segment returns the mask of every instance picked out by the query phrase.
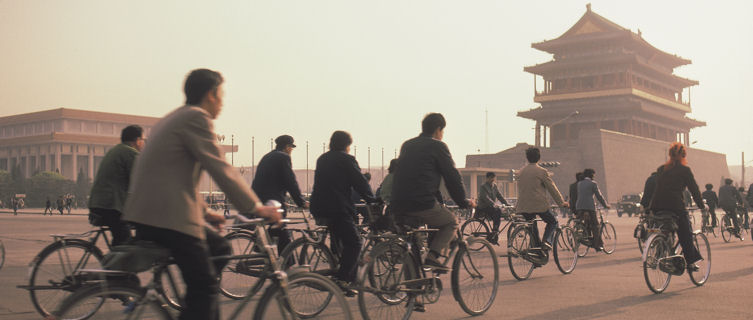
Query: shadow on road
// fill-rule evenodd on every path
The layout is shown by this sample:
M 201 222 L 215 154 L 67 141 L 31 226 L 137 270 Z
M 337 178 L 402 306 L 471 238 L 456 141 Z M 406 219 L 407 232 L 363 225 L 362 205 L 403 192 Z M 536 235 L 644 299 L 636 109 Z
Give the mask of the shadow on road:
M 556 310 L 542 314 L 524 317 L 527 319 L 540 319 L 544 320 L 555 319 L 590 319 L 614 316 L 616 313 L 620 313 L 620 309 L 638 306 L 644 303 L 649 303 L 671 298 L 679 294 L 676 292 L 670 292 L 659 295 L 653 294 L 642 296 L 630 296 L 596 303 L 588 305 L 580 305 Z

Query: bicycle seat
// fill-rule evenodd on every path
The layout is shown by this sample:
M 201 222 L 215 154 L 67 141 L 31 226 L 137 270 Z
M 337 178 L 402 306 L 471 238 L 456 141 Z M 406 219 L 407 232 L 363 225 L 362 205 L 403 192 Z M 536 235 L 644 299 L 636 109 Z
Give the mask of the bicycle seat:
M 170 256 L 170 251 L 166 248 L 158 245 L 151 241 L 137 240 L 127 244 L 112 247 L 111 252 L 105 255 L 102 261 L 103 267 L 108 270 L 116 270 L 136 273 L 148 270 L 156 263 L 166 263 Z

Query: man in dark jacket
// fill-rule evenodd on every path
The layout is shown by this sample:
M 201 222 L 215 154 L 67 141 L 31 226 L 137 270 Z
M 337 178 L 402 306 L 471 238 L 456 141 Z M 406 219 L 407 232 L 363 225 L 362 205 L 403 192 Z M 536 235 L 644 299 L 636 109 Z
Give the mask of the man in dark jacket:
M 581 172 L 577 172 L 575 176 L 576 177 L 576 181 L 569 186 L 569 192 L 568 201 L 571 214 L 571 215 L 576 214 L 576 204 L 578 195 L 577 194 L 577 184 L 584 179 L 583 173 Z M 580 219 L 582 219 L 582 218 L 575 215 Z
M 740 194 L 736 188 L 732 184 L 733 180 L 728 178 L 724 180 L 725 186 L 720 187 L 718 195 L 719 201 L 719 206 L 724 210 L 726 215 L 730 217 L 733 222 L 735 230 L 740 230 L 738 222 L 735 216 L 738 205 L 742 204 L 742 198 Z
M 251 186 L 253 190 L 257 195 L 262 203 L 272 200 L 279 201 L 282 205 L 282 209 L 286 211 L 282 215 L 286 217 L 287 207 L 284 200 L 287 192 L 298 207 L 308 208 L 308 205 L 303 198 L 292 167 L 291 155 L 293 150 L 296 146 L 292 137 L 288 135 L 281 135 L 275 139 L 276 146 L 275 150 L 269 152 L 260 160 Z M 270 228 L 270 236 L 277 237 L 278 254 L 291 242 L 289 232 L 283 228 Z
M 430 113 L 422 120 L 422 133 L 417 137 L 403 143 L 398 160 L 399 164 L 395 172 L 391 206 L 396 217 L 406 217 L 412 219 L 417 219 L 433 228 L 439 229 L 430 245 L 430 251 L 426 259 L 426 265 L 438 271 L 448 271 L 438 260 L 453 238 L 458 224 L 456 217 L 448 210 L 441 205 L 442 199 L 439 189 L 441 180 L 444 179 L 445 186 L 454 202 L 461 208 L 475 207 L 475 203 L 466 199 L 465 191 L 461 177 L 455 166 L 447 145 L 441 141 L 446 123 L 444 117 L 438 113 Z
M 319 224 L 326 225 L 329 229 L 331 236 L 331 242 L 341 244 L 340 256 L 340 268 L 335 276 L 338 280 L 338 284 L 346 290 L 346 294 L 354 294 L 348 289 L 356 279 L 357 261 L 361 247 L 361 240 L 356 225 L 355 207 L 350 193 L 354 190 L 369 203 L 376 201 L 371 189 L 356 160 L 349 152 L 352 139 L 349 133 L 342 131 L 335 131 L 331 137 L 329 146 L 330 150 L 320 156 L 317 160 L 310 209 Z
M 493 224 L 493 231 L 487 240 L 494 244 L 498 244 L 498 238 L 497 234 L 501 224 L 502 210 L 494 205 L 498 199 L 503 205 L 508 205 L 508 204 L 499 191 L 496 183 L 496 176 L 494 172 L 486 172 L 486 182 L 479 188 L 478 197 L 478 202 L 476 212 L 479 217 L 486 217 L 492 220 Z
M 578 198 L 576 204 L 576 209 L 578 213 L 583 219 L 588 231 L 591 235 L 592 240 L 591 245 L 597 252 L 603 250 L 603 245 L 601 237 L 598 218 L 596 214 L 596 209 L 594 201 L 594 197 L 599 201 L 604 208 L 608 209 L 610 208 L 603 197 L 599 189 L 597 184 L 593 179 L 595 174 L 595 170 L 588 168 L 583 171 L 584 179 L 577 184 L 577 189 Z
M 702 197 L 706 202 L 707 207 L 708 205 L 708 212 L 711 217 L 712 221 L 711 227 L 713 228 L 717 226 L 717 218 L 715 212 L 715 210 L 718 206 L 719 201 L 717 195 L 713 190 L 713 185 L 709 183 L 704 186 L 706 190 L 702 193 Z M 704 217 L 704 225 L 708 226 L 708 217 Z

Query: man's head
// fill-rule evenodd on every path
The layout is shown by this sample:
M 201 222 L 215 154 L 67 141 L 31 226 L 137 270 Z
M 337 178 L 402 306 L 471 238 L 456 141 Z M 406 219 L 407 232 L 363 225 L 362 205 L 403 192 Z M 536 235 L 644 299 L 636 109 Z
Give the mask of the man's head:
M 275 149 L 286 153 L 291 155 L 293 148 L 297 147 L 295 146 L 293 137 L 289 135 L 281 135 L 275 139 L 275 143 L 276 145 Z
M 729 178 L 728 178 L 724 180 L 725 185 L 731 185 L 733 182 L 733 180 Z
M 144 148 L 143 130 L 141 126 L 135 125 L 130 125 L 126 127 L 121 131 L 121 142 L 130 146 L 140 151 Z
M 541 158 L 540 151 L 538 148 L 534 147 L 530 147 L 525 151 L 526 157 L 529 163 L 537 163 L 540 159 Z
M 713 185 L 709 183 L 705 185 L 705 189 L 707 190 L 711 190 L 713 189 Z
M 493 183 L 496 179 L 496 174 L 493 172 L 487 172 L 486 175 L 486 182 L 489 183 Z
M 396 170 L 398 161 L 397 159 L 392 159 L 389 164 L 388 171 L 390 173 L 392 173 Z
M 222 75 L 218 72 L 207 69 L 197 69 L 190 72 L 185 81 L 184 87 L 184 91 L 186 98 L 186 104 L 198 106 L 207 111 L 214 118 L 218 117 L 223 105 L 224 91 L 222 87 L 223 79 Z
M 329 149 L 333 151 L 338 151 L 349 152 L 349 147 L 352 143 L 352 139 L 351 135 L 347 132 L 338 130 L 333 133 L 330 139 Z
M 370 182 L 370 181 L 372 177 L 371 173 L 369 172 L 367 172 L 363 174 L 366 180 Z
M 590 168 L 588 168 L 583 171 L 583 173 L 584 177 L 588 178 L 593 179 L 595 174 L 595 170 Z
M 576 181 L 582 181 L 585 177 L 583 173 L 584 172 L 577 172 L 575 176 L 576 177 Z
M 435 139 L 442 140 L 443 136 L 443 130 L 446 125 L 445 119 L 442 114 L 438 113 L 430 113 L 426 115 L 422 121 L 422 135 L 427 135 L 431 136 Z

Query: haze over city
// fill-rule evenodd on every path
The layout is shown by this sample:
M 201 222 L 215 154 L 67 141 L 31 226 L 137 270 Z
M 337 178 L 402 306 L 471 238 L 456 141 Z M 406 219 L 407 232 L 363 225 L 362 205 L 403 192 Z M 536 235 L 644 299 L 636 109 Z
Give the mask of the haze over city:
M 574 24 L 586 10 L 584 1 L 539 1 L 517 2 L 495 1 L 195 1 L 0 1 L 0 41 L 3 45 L 0 79 L 0 117 L 60 107 L 161 117 L 183 103 L 182 83 L 189 70 L 201 67 L 215 69 L 225 75 L 225 108 L 215 123 L 217 131 L 241 146 L 234 158 L 236 166 L 251 166 L 251 136 L 256 138 L 256 162 L 269 149 L 270 139 L 284 133 L 295 137 L 298 148 L 293 154 L 294 168 L 306 168 L 306 141 L 310 141 L 310 168 L 334 129 L 352 133 L 360 166 L 367 167 L 367 148 L 371 148 L 371 166 L 379 167 L 382 147 L 386 164 L 403 141 L 418 134 L 423 114 L 441 111 L 449 122 L 444 136 L 458 166 L 464 167 L 466 154 L 499 152 L 521 142 L 534 143 L 533 121 L 516 117 L 516 112 L 536 107 L 532 75 L 523 71 L 523 67 L 550 61 L 552 56 L 532 48 L 530 43 L 557 38 Z M 753 5 L 745 1 L 591 1 L 593 12 L 637 33 L 658 49 L 692 60 L 692 64 L 675 69 L 676 75 L 701 82 L 690 89 L 691 117 L 706 122 L 708 126 L 691 130 L 692 147 L 726 154 L 729 165 L 739 164 L 742 150 L 753 160 L 753 136 L 749 131 L 753 114 L 748 94 L 753 70 L 753 22 L 749 18 Z M 484 112 L 488 110 L 488 148 L 485 141 Z

